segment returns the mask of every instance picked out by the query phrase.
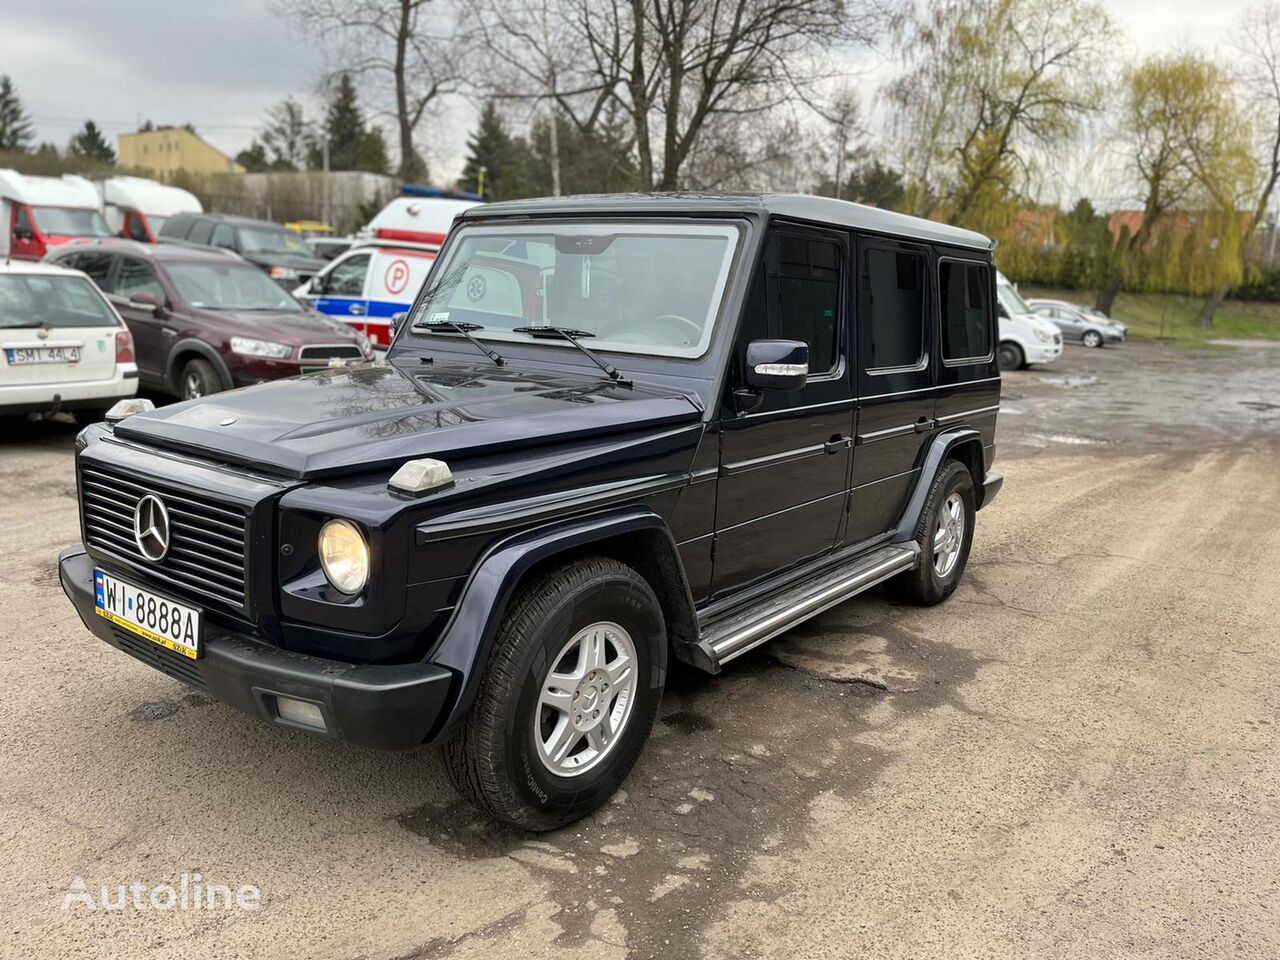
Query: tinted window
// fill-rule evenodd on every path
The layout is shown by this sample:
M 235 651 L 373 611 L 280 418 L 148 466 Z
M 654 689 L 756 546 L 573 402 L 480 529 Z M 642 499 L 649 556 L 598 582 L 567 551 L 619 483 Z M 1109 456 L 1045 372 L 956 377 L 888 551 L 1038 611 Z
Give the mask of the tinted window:
M 22 231 L 28 234 L 32 233 L 32 228 L 29 216 L 26 207 L 18 206 L 15 211 L 14 226 L 14 231 Z
M 100 289 L 108 290 L 108 278 L 113 257 L 111 253 L 94 252 L 92 253 L 81 253 L 70 257 L 62 258 L 64 263 L 87 274 Z
M 837 360 L 841 248 L 834 242 L 780 234 L 775 238 L 778 257 L 778 311 L 770 317 L 769 332 L 772 338 L 805 341 L 810 347 L 809 367 L 812 374 L 821 374 L 834 369 Z
M 214 226 L 214 222 L 210 220 L 197 220 L 188 235 L 187 240 L 192 243 L 205 244 L 209 242 Z
M 172 239 L 184 239 L 194 220 L 190 217 L 176 216 L 165 221 L 160 231 L 160 237 Z
M 234 248 L 234 234 L 232 229 L 227 223 L 218 223 L 215 227 L 212 233 L 211 240 L 212 245 L 232 249 Z
M 370 259 L 369 254 L 352 257 L 336 265 L 326 277 L 324 292 L 339 296 L 360 296 L 363 291 L 365 279 Z
M 165 294 L 151 266 L 141 261 L 126 257 L 121 260 L 113 291 L 118 296 L 129 299 L 137 293 L 145 291 L 153 293 L 161 303 L 165 302 Z
M 991 353 L 991 307 L 989 271 L 987 265 L 943 259 L 939 268 L 941 304 L 942 349 L 944 360 L 955 360 L 985 358 Z
M 869 370 L 917 365 L 923 355 L 925 260 L 919 253 L 875 248 L 869 248 L 866 254 L 860 329 L 863 366 Z

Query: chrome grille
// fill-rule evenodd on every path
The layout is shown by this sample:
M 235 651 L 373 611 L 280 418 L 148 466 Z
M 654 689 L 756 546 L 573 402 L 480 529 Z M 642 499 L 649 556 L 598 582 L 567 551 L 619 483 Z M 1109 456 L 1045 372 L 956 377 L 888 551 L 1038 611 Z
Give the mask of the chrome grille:
M 362 359 L 362 354 L 358 346 L 354 344 L 332 344 L 330 345 L 311 345 L 301 347 L 299 356 L 301 361 L 315 361 L 335 359 Z
M 243 509 L 200 494 L 195 494 L 148 479 L 132 479 L 112 471 L 86 465 L 81 468 L 81 504 L 87 542 L 92 546 L 128 560 L 152 571 L 159 581 L 168 581 L 191 593 L 241 609 L 245 606 L 246 513 Z M 171 543 L 165 559 L 154 563 L 144 558 L 134 538 L 134 512 L 140 498 L 151 492 L 164 502 L 170 515 Z

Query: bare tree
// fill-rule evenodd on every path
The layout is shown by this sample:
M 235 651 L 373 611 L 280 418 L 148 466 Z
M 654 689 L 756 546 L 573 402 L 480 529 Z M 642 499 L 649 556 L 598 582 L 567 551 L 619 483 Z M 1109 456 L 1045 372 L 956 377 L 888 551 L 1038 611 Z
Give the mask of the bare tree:
M 274 9 L 345 62 L 334 74 L 345 71 L 371 82 L 389 99 L 392 108 L 384 112 L 393 117 L 398 128 L 399 175 L 408 181 L 425 177 L 426 167 L 415 146 L 415 134 L 427 111 L 461 87 L 461 52 L 469 33 L 460 29 L 448 0 L 273 0 Z
M 291 97 L 287 97 L 269 109 L 261 134 L 262 145 L 270 154 L 270 159 L 275 165 L 296 169 L 305 169 L 310 151 L 315 141 L 315 131 L 311 123 L 306 120 L 302 104 Z

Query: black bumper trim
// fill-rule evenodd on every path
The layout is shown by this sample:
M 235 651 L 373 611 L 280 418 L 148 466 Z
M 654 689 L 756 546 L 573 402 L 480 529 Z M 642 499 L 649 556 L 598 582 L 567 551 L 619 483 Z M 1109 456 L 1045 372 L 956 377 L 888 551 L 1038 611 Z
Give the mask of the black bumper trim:
M 1000 474 L 988 472 L 983 482 L 983 487 L 981 500 L 979 504 L 979 508 L 984 507 L 992 501 L 998 494 L 1002 488 L 1004 481 L 1004 477 Z
M 80 546 L 64 550 L 59 557 L 60 583 L 88 629 L 100 639 L 143 662 L 234 707 L 271 723 L 331 736 L 359 745 L 386 750 L 408 749 L 425 742 L 448 703 L 454 673 L 445 668 L 425 663 L 394 665 L 354 665 L 279 649 L 206 621 L 199 660 L 188 660 L 157 646 L 153 652 L 148 641 L 125 634 L 94 613 L 93 577 L 96 564 Z M 327 727 L 324 732 L 281 719 L 276 712 L 275 696 L 287 696 L 319 705 Z M 164 654 L 186 662 L 168 662 Z

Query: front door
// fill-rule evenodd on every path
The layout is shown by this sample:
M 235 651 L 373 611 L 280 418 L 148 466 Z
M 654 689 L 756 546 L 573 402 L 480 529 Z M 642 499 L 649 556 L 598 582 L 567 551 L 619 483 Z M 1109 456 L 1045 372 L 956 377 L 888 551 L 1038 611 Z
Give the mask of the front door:
M 737 340 L 721 422 L 722 438 L 713 575 L 713 598 L 721 597 L 831 551 L 840 536 L 848 492 L 854 410 L 850 378 L 847 313 L 849 248 L 846 234 L 797 226 L 774 226 L 755 274 Z M 759 339 L 799 340 L 808 343 L 810 375 L 806 386 L 796 391 L 762 391 L 757 406 L 741 416 L 732 392 L 743 387 L 747 343 Z
M 171 342 L 177 335 L 177 330 L 168 313 L 158 318 L 150 305 L 132 303 L 132 296 L 145 291 L 154 294 L 160 304 L 165 305 L 169 299 L 151 264 L 133 257 L 121 256 L 111 286 L 110 298 L 132 332 L 140 378 L 151 386 L 163 385 L 167 372 L 166 368 Z
M 901 515 L 919 472 L 919 454 L 935 431 L 935 383 L 933 253 L 928 247 L 888 240 L 868 239 L 860 240 L 857 304 L 859 405 L 849 525 L 844 539 L 852 545 L 891 531 Z
M 12 257 L 23 259 L 39 259 L 44 255 L 43 246 L 37 237 L 29 208 L 21 204 L 13 203 L 10 226 L 10 252 Z
M 367 332 L 366 320 L 368 307 L 365 291 L 371 256 L 369 252 L 348 254 L 336 260 L 328 269 L 317 276 L 312 282 L 319 285 L 312 298 L 315 307 L 318 311 L 334 318 L 348 322 L 361 332 Z

